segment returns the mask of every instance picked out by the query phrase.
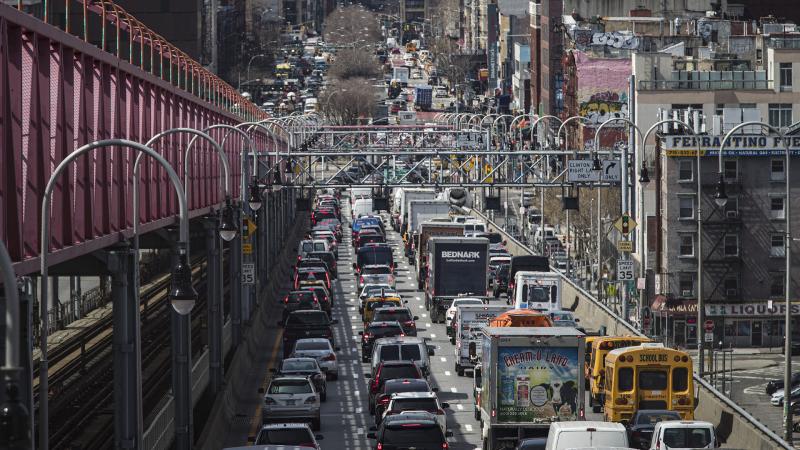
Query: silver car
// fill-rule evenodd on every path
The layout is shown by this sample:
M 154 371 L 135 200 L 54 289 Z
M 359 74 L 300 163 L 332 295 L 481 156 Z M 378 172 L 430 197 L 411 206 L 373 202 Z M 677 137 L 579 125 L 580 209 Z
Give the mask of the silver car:
M 288 376 L 273 378 L 264 397 L 264 407 L 262 417 L 262 423 L 277 422 L 310 421 L 315 431 L 320 429 L 320 397 L 314 386 L 313 382 L 307 377 Z
M 334 380 L 338 379 L 338 366 L 335 352 L 337 349 L 333 347 L 328 339 L 324 338 L 307 338 L 297 340 L 290 357 L 296 358 L 305 357 L 316 359 L 319 365 L 326 374 L 326 378 Z

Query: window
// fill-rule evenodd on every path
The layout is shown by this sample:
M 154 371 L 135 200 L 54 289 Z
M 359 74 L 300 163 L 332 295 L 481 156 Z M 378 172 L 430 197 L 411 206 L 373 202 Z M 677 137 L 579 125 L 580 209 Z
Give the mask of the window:
M 779 71 L 780 89 L 790 91 L 792 86 L 792 62 L 785 62 L 783 63 L 779 63 Z
M 725 297 L 730 298 L 737 298 L 739 294 L 739 282 L 738 277 L 729 277 L 725 279 L 723 284 Z
M 781 158 L 771 159 L 770 176 L 770 181 L 781 181 L 785 180 L 785 170 L 784 165 L 785 161 Z
M 728 159 L 723 161 L 723 167 L 724 179 L 727 181 L 734 181 L 738 180 L 738 160 L 732 160 Z
M 683 196 L 685 197 L 679 197 L 679 219 L 690 219 L 694 218 L 694 201 L 693 197 Z
M 681 273 L 679 276 L 679 289 L 681 297 L 694 297 L 694 275 L 690 273 Z
M 680 243 L 679 254 L 680 257 L 694 257 L 694 234 L 685 234 L 679 236 Z
M 775 233 L 771 235 L 771 240 L 770 257 L 784 257 L 785 255 L 784 238 L 784 234 Z
M 729 196 L 729 197 L 723 209 L 725 213 L 726 217 L 734 219 L 738 217 L 738 196 Z
M 693 160 L 678 160 L 678 173 L 679 177 L 678 180 L 679 182 L 684 181 L 692 181 L 694 173 L 693 166 Z
M 784 273 L 771 273 L 770 290 L 770 297 L 784 297 Z
M 688 380 L 689 376 L 687 368 L 676 368 L 672 370 L 672 390 L 675 392 L 682 392 L 688 390 Z
M 619 371 L 618 385 L 618 389 L 623 392 L 629 391 L 633 389 L 633 368 L 621 368 Z
M 739 256 L 739 239 L 738 235 L 727 234 L 724 238 L 724 255 L 727 257 L 734 257 Z
M 775 127 L 787 127 L 792 124 L 792 104 L 786 103 L 781 103 L 779 104 L 769 104 L 769 109 L 768 113 L 769 117 L 769 124 Z
M 770 204 L 771 205 L 770 209 L 770 215 L 772 219 L 785 219 L 784 197 L 772 197 Z

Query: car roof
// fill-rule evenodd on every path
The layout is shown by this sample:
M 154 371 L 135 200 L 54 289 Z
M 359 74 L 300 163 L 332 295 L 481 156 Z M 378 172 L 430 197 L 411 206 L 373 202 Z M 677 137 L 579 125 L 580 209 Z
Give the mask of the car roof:
M 597 430 L 602 430 L 606 431 L 611 430 L 618 430 L 623 431 L 625 430 L 624 426 L 619 423 L 598 421 L 569 421 L 567 422 L 554 422 L 550 424 L 551 430 L 556 429 L 564 431 L 585 431 L 589 428 L 593 428 Z
M 394 306 L 389 306 L 387 307 L 383 307 L 378 309 L 391 312 L 394 312 L 402 310 L 406 310 L 410 312 L 410 310 L 408 307 Z
M 714 428 L 714 425 L 711 423 L 706 421 L 692 420 L 675 420 L 673 421 L 662 421 L 657 423 L 656 426 L 662 428 L 678 428 L 701 427 L 707 427 Z
M 423 338 L 415 336 L 395 336 L 393 337 L 386 337 L 378 339 L 375 343 L 375 345 L 387 345 L 412 344 L 423 344 L 426 342 Z
M 386 416 L 383 420 L 384 426 L 408 424 L 409 423 L 420 423 L 438 427 L 436 416 L 428 412 L 422 411 L 416 411 L 405 414 L 402 414 Z
M 330 341 L 326 338 L 301 338 L 303 339 L 299 339 L 294 343 L 296 344 L 302 342 L 325 342 L 330 343 Z
M 272 378 L 270 383 L 272 383 L 276 381 L 303 381 L 310 382 L 309 378 L 305 376 L 289 375 L 276 375 L 276 376 Z
M 292 422 L 288 423 L 281 423 L 265 424 L 261 426 L 261 430 L 283 429 L 288 428 L 304 428 L 310 430 L 310 426 L 306 423 L 296 422 Z
M 436 399 L 438 398 L 435 392 L 401 392 L 392 394 L 391 399 L 427 399 L 431 398 Z
M 327 317 L 327 313 L 323 311 L 319 310 L 297 310 L 299 311 L 294 311 L 290 313 L 290 317 L 292 315 L 302 315 L 300 314 L 308 315 L 313 314 L 318 315 L 321 313 L 326 315 Z
M 317 362 L 316 358 L 306 357 L 289 357 L 281 360 L 281 363 L 284 363 L 288 361 L 309 362 Z
M 384 366 L 417 366 L 416 362 L 409 360 L 385 360 L 380 363 Z

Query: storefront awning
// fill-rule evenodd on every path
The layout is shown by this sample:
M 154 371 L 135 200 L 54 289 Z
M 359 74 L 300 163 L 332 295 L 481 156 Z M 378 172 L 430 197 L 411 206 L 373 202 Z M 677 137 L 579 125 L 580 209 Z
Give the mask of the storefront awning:
M 679 300 L 670 298 L 664 295 L 655 295 L 651 304 L 651 312 L 668 315 L 672 317 L 687 316 L 692 316 L 697 314 L 697 304 L 696 300 Z

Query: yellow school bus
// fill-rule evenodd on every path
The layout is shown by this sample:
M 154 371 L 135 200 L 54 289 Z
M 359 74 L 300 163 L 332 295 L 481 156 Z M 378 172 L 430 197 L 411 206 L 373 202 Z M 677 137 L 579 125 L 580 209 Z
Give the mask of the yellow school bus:
M 647 342 L 651 342 L 650 338 L 637 336 L 600 336 L 592 341 L 589 360 L 589 367 L 587 385 L 590 390 L 589 402 L 593 412 L 599 413 L 604 403 L 604 382 L 605 360 L 607 354 L 614 349 L 638 346 L 642 343 Z
M 615 349 L 609 352 L 605 359 L 605 388 L 604 419 L 612 422 L 628 421 L 638 409 L 653 409 L 672 410 L 678 412 L 684 420 L 694 420 L 695 400 L 693 396 L 692 360 L 686 352 L 665 347 L 661 344 L 643 342 L 640 346 Z
M 604 336 L 585 336 L 585 356 L 584 367 L 585 389 L 590 390 L 591 366 L 591 360 L 592 346 L 593 342 L 600 338 Z

